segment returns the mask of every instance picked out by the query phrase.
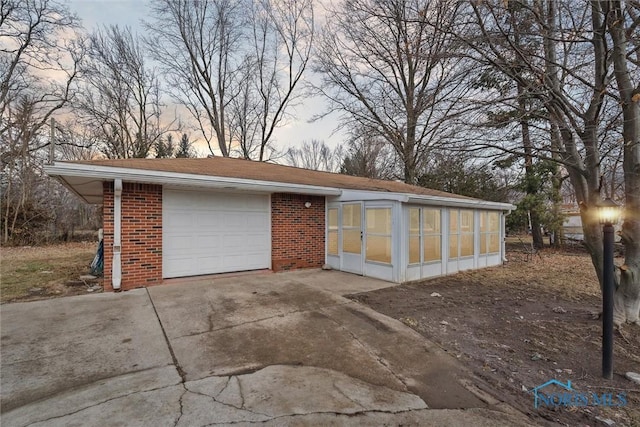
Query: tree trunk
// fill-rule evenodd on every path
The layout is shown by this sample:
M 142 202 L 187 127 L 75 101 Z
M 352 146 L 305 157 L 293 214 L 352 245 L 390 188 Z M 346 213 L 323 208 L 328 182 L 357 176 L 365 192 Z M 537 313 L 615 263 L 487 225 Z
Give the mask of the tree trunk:
M 631 78 L 631 72 L 628 67 L 627 50 L 627 32 L 624 26 L 625 22 L 625 17 L 621 7 L 621 2 L 611 1 L 607 5 L 610 9 L 607 15 L 607 26 L 613 42 L 611 53 L 624 121 L 623 122 L 623 166 L 625 185 L 625 218 L 622 226 L 621 237 L 625 250 L 625 262 L 619 269 L 619 278 L 614 298 L 614 323 L 619 324 L 626 322 L 640 324 L 640 168 L 640 101 L 638 93 Z
M 526 103 L 524 87 L 518 82 L 518 99 L 520 120 L 525 165 L 525 182 L 526 186 L 525 190 L 527 195 L 535 196 L 538 192 L 533 165 L 533 148 L 531 140 L 528 118 L 528 112 Z M 531 231 L 533 242 L 533 246 L 538 249 L 542 249 L 544 245 L 541 223 L 537 209 L 530 210 Z
M 625 322 L 634 323 L 640 325 L 640 241 L 637 239 L 640 234 L 639 220 L 627 220 L 623 225 L 623 229 L 621 235 L 623 243 L 625 247 L 625 263 L 619 269 L 616 276 L 616 288 L 614 296 L 614 323 L 620 325 Z
M 559 166 L 561 145 L 560 140 L 560 133 L 557 124 L 554 120 L 550 120 L 550 137 L 551 141 L 552 157 L 556 162 L 552 178 L 552 192 L 551 197 L 553 205 L 552 206 L 553 223 L 550 229 L 551 237 L 550 246 L 556 248 L 561 248 L 564 237 L 563 229 L 562 198 L 561 192 L 562 180 L 562 172 Z

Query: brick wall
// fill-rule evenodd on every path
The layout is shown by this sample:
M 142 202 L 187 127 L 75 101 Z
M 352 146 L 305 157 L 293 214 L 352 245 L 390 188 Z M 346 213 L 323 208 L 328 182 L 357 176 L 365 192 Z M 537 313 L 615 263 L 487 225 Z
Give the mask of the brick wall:
M 161 185 L 125 183 L 123 184 L 121 213 L 122 223 L 121 240 L 122 290 L 125 290 L 162 283 L 162 189 Z M 111 291 L 111 274 L 113 250 L 114 226 L 114 187 L 113 182 L 105 182 L 103 191 L 104 263 L 104 283 L 105 291 Z
M 324 264 L 325 256 L 325 198 L 321 196 L 310 196 L 294 194 L 273 194 L 271 198 L 272 246 L 272 269 L 276 271 L 291 270 L 301 268 L 318 268 Z M 304 205 L 306 201 L 311 202 L 311 207 L 306 209 Z

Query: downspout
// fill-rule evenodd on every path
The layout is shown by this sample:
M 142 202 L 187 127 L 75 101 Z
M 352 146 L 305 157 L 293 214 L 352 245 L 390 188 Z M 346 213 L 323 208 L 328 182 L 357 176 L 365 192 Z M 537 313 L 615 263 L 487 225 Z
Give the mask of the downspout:
M 113 251 L 112 274 L 112 286 L 115 292 L 121 290 L 121 208 L 122 186 L 122 179 L 115 179 L 114 184 L 114 230 Z
M 506 216 L 510 214 L 512 210 L 505 210 L 507 211 L 503 211 L 503 215 L 501 215 L 501 238 L 502 242 L 501 244 L 502 262 L 504 263 L 508 262 L 508 260 L 506 256 Z

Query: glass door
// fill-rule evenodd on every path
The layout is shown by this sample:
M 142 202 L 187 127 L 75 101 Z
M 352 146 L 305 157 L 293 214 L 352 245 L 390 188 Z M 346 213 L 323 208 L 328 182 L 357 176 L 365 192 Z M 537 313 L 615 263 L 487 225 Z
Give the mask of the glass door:
M 362 203 L 350 203 L 342 205 L 342 270 L 353 273 L 359 274 L 363 274 L 363 245 L 362 212 Z

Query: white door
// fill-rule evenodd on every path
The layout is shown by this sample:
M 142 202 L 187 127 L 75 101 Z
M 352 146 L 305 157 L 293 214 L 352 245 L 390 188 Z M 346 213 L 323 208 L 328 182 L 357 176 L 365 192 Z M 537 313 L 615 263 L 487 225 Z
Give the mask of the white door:
M 271 268 L 270 212 L 269 195 L 250 195 L 180 190 L 163 190 L 163 277 L 167 278 Z
M 362 203 L 346 203 L 342 205 L 342 246 L 342 266 L 341 270 L 348 272 L 359 274 L 363 274 L 363 250 Z

